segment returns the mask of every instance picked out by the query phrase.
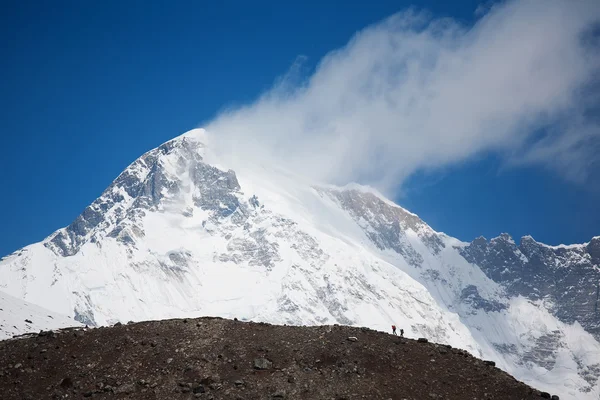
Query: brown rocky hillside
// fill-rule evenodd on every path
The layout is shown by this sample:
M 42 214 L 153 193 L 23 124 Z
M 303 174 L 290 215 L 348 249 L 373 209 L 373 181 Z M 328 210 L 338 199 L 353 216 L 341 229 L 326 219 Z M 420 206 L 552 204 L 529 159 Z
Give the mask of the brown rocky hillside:
M 216 318 L 152 321 L 105 328 L 63 330 L 59 332 L 46 332 L 0 342 L 0 399 L 77 399 L 82 398 L 105 399 L 311 399 L 454 399 L 459 400 L 482 399 L 538 399 L 551 396 L 529 387 L 497 368 L 460 350 L 441 345 L 406 339 L 368 329 L 342 326 L 294 327 L 235 321 Z

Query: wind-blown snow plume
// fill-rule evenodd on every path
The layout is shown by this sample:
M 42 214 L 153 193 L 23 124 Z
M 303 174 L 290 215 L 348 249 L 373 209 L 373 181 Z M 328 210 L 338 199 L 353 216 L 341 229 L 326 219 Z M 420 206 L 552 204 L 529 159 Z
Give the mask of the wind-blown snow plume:
M 510 164 L 533 163 L 551 167 L 574 179 L 584 179 L 598 152 L 590 151 L 600 138 L 600 126 L 589 117 L 589 109 L 595 105 L 593 87 L 600 75 L 600 53 L 599 49 L 600 4 L 596 1 L 523 0 L 496 4 L 482 14 L 473 26 L 465 27 L 452 19 L 432 19 L 424 13 L 413 11 L 401 12 L 356 34 L 347 45 L 326 55 L 309 78 L 298 83 L 288 74 L 253 104 L 224 112 L 207 126 L 219 147 L 235 161 L 235 154 L 253 154 L 265 161 L 307 174 L 310 178 L 336 183 L 358 181 L 388 191 L 418 169 L 438 168 L 463 161 L 481 152 L 498 151 Z

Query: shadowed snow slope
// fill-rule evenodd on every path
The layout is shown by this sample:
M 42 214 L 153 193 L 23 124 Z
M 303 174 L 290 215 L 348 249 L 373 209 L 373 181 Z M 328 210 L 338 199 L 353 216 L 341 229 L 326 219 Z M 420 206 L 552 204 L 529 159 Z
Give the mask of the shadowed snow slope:
M 561 268 L 581 280 L 592 279 L 598 271 L 591 266 L 599 253 L 589 244 L 569 247 L 514 250 L 512 238 L 480 239 L 468 244 L 434 231 L 423 220 L 369 189 L 356 185 L 341 188 L 311 183 L 272 166 L 247 163 L 211 153 L 210 134 L 198 128 L 174 139 L 136 159 L 70 226 L 59 230 L 43 241 L 26 247 L 0 260 L 0 290 L 22 300 L 39 305 L 89 325 L 105 325 L 122 321 L 210 315 L 283 324 L 309 325 L 338 323 L 387 330 L 393 323 L 404 329 L 408 337 L 420 336 L 466 349 L 480 357 L 493 359 L 502 368 L 531 385 L 558 394 L 563 398 L 599 398 L 600 354 L 597 331 L 598 316 L 588 309 L 577 310 L 581 318 L 569 317 L 567 302 L 555 292 L 580 289 L 563 287 L 554 274 Z M 533 275 L 522 268 L 534 262 L 538 269 Z M 576 251 L 579 257 L 563 257 L 565 251 Z M 536 291 L 546 277 L 553 282 Z M 578 264 L 558 265 L 563 260 L 576 260 Z

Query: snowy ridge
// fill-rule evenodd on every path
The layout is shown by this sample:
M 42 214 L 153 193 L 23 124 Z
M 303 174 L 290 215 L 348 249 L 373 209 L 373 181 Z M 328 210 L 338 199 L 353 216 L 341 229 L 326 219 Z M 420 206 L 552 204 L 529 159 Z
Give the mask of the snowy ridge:
M 487 241 L 481 237 L 468 244 L 433 230 L 418 216 L 393 203 L 371 189 L 352 184 L 342 188 L 309 182 L 273 166 L 253 164 L 212 153 L 209 133 L 194 129 L 148 152 L 130 165 L 71 225 L 58 231 L 43 241 L 26 247 L 0 260 L 0 291 L 91 325 L 104 325 L 122 321 L 211 315 L 284 324 L 348 324 L 388 331 L 392 323 L 403 328 L 408 337 L 423 337 L 469 350 L 477 356 L 496 360 L 499 366 L 530 384 L 565 398 L 597 399 L 600 394 L 600 349 L 589 310 L 582 308 L 577 321 L 567 319 L 570 303 L 554 293 L 564 289 L 542 279 L 559 270 L 562 262 L 593 260 L 595 252 L 553 253 L 532 243 L 521 243 L 521 248 L 507 235 Z M 539 273 L 523 275 L 526 263 L 537 263 Z
M 600 236 L 595 236 L 588 242 L 580 244 L 568 244 L 550 245 L 539 242 L 538 242 L 530 235 L 524 235 L 521 240 L 530 240 L 541 245 L 542 246 L 553 249 L 574 249 L 587 247 L 591 243 L 595 240 L 600 240 Z
M 28 333 L 36 333 L 42 330 L 53 330 L 67 327 L 80 326 L 81 324 L 70 317 L 52 312 L 41 307 L 21 300 L 0 292 L 0 340 Z

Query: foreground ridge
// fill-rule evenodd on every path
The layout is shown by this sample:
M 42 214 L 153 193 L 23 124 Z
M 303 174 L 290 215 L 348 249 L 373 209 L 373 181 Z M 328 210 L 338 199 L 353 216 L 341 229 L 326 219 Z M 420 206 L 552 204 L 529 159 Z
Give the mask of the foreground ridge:
M 493 362 L 480 360 L 463 350 L 428 342 L 424 339 L 415 340 L 394 336 L 366 328 L 333 325 L 304 327 L 274 325 L 206 317 L 195 319 L 176 319 L 135 323 L 90 329 L 76 328 L 45 332 L 0 342 L 0 391 L 3 399 L 65 398 L 202 399 L 433 399 L 525 399 L 550 398 L 549 394 L 537 391 L 495 367 Z

